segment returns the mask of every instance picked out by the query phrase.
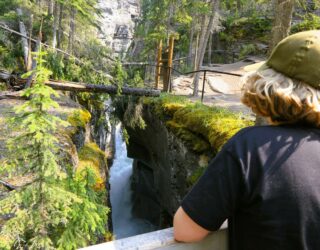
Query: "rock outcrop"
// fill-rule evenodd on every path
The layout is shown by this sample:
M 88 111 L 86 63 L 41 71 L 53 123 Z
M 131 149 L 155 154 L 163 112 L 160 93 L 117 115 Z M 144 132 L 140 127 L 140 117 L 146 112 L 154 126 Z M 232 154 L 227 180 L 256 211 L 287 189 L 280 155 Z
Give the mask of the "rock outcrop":
M 251 120 L 241 115 L 224 109 L 191 103 L 186 99 L 181 97 L 164 95 L 159 98 L 147 98 L 136 100 L 122 98 L 115 101 L 116 109 L 125 126 L 129 136 L 129 143 L 127 147 L 128 156 L 134 159 L 132 183 L 133 199 L 133 214 L 149 221 L 160 228 L 171 226 L 173 216 L 183 198 L 207 167 L 209 161 L 233 135 L 242 128 L 253 125 Z
M 210 158 L 204 154 L 198 154 L 190 150 L 183 141 L 167 129 L 164 122 L 154 115 L 150 108 L 145 107 L 143 113 L 143 118 L 147 125 L 145 129 L 133 128 L 126 127 L 129 134 L 128 156 L 135 159 L 132 179 L 133 201 L 133 213 L 135 216 L 149 220 L 153 224 L 162 228 L 169 226 L 172 222 L 172 217 L 179 205 L 183 197 L 187 192 L 191 185 L 192 180 L 192 175 L 202 167 L 205 168 Z
M 101 32 L 100 37 L 113 51 L 116 55 L 118 54 L 125 53 L 131 44 L 133 36 L 134 31 L 135 23 L 140 13 L 140 0 L 117 0 L 113 1 L 103 0 L 99 0 L 99 6 L 102 10 L 102 18 L 100 19 L 101 25 Z

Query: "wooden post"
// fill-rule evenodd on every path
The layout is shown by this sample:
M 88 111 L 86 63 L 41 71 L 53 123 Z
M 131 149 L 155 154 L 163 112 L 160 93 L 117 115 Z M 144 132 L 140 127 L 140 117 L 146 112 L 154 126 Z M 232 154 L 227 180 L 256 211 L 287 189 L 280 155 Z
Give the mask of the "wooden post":
M 160 40 L 158 46 L 157 64 L 156 72 L 155 87 L 157 90 L 159 86 L 160 77 L 161 73 L 162 59 L 162 40 Z
M 171 78 L 173 62 L 173 58 L 174 44 L 174 35 L 171 35 L 170 37 L 169 44 L 168 61 L 168 69 L 169 76 L 168 78 L 169 82 L 168 86 L 169 84 L 167 91 L 171 92 Z

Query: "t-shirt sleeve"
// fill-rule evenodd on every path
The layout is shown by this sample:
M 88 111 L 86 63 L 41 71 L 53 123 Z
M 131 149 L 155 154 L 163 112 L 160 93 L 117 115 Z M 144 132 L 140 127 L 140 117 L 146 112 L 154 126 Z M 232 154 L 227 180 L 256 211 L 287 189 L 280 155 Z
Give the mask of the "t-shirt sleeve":
M 220 152 L 210 163 L 204 174 L 186 196 L 183 200 L 181 205 L 183 209 L 192 219 L 196 223 L 206 229 L 212 231 L 218 230 L 224 221 L 233 215 L 239 203 L 241 191 L 241 170 L 239 164 L 233 155 L 224 148 Z

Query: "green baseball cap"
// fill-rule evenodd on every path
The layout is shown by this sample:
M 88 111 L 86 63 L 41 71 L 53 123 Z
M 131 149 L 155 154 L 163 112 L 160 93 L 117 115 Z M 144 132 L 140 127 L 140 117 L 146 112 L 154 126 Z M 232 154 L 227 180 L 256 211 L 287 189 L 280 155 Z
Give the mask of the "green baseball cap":
M 284 39 L 273 49 L 272 53 L 266 62 L 262 62 L 255 65 L 249 65 L 246 70 L 254 70 L 254 66 L 259 71 L 267 68 L 271 68 L 291 78 L 299 80 L 315 88 L 320 89 L 320 30 L 311 30 L 297 33 L 289 36 Z

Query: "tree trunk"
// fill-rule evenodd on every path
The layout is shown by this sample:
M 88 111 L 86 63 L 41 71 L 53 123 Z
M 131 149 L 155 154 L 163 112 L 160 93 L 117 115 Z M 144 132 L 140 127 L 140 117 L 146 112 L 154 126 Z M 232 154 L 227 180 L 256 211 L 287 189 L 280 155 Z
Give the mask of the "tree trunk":
M 74 83 L 62 82 L 63 83 L 52 81 L 50 81 L 45 84 L 56 90 L 69 91 L 84 92 L 99 93 L 118 94 L 118 86 L 112 85 L 107 85 L 85 84 L 78 84 Z M 136 88 L 126 87 L 122 87 L 120 92 L 122 96 L 123 95 L 145 96 L 160 96 L 161 91 L 159 90 L 150 89 Z
M 62 27 L 63 11 L 63 5 L 61 2 L 59 5 L 59 22 L 58 27 L 57 44 L 57 48 L 61 49 L 62 41 L 63 27 Z
M 199 54 L 198 60 L 197 63 L 197 70 L 199 70 L 202 65 L 206 49 L 208 43 L 209 37 L 214 27 L 214 22 L 219 14 L 219 10 L 220 0 L 212 0 L 211 2 L 212 10 L 212 14 L 210 18 L 209 23 L 206 29 L 202 32 L 200 41 Z M 199 73 L 196 73 L 193 83 L 194 89 L 193 95 L 198 97 L 198 87 L 200 75 Z
M 22 20 L 21 18 L 23 14 L 22 11 L 22 9 L 18 8 L 16 11 L 18 15 L 20 20 L 19 21 L 19 30 L 23 37 L 21 37 L 22 46 L 24 57 L 24 63 L 26 69 L 28 66 L 28 65 L 29 47 L 27 38 L 27 33 L 25 25 L 21 20 Z
M 53 15 L 54 7 L 54 2 L 56 1 L 52 0 L 49 0 L 48 3 L 48 15 Z
M 196 38 L 195 55 L 194 53 L 193 67 L 194 65 L 193 70 L 196 70 L 198 57 L 199 51 L 199 46 L 200 34 L 198 31 Z
M 209 37 L 208 48 L 208 64 L 210 67 L 212 55 L 212 44 L 213 38 L 212 40 L 213 35 L 211 33 Z
M 28 57 L 28 62 L 26 66 L 26 70 L 29 71 L 31 70 L 32 66 L 32 52 L 31 54 L 32 48 L 32 43 L 31 39 L 32 39 L 33 21 L 33 14 L 30 15 L 30 19 L 29 36 L 29 45 L 28 52 L 29 50 Z
M 193 42 L 194 38 L 195 24 L 195 20 L 193 20 L 191 26 L 190 34 L 189 39 L 189 49 L 188 53 L 187 64 L 188 66 L 192 66 L 192 61 L 193 63 L 192 59 L 193 53 Z
M 273 3 L 275 16 L 273 26 L 271 33 L 271 39 L 269 45 L 269 49 L 268 54 L 270 55 L 271 54 L 274 47 L 284 38 L 289 35 L 291 24 L 292 16 L 294 8 L 294 0 L 274 0 Z M 257 115 L 256 118 L 255 125 L 264 125 L 268 124 L 268 123 L 267 119 L 261 116 Z
M 53 15 L 54 19 L 53 26 L 53 34 L 52 47 L 55 48 L 56 48 L 57 44 L 57 33 L 58 25 L 59 15 L 58 17 L 59 13 L 59 9 L 58 11 L 59 7 L 58 2 L 55 2 L 54 5 L 54 10 Z
M 62 81 L 64 82 L 53 81 L 49 81 L 45 83 L 45 84 L 51 87 L 56 90 L 68 91 L 83 92 L 100 93 L 117 94 L 119 93 L 118 86 L 112 85 L 104 85 L 90 84 L 70 82 Z M 161 92 L 160 90 L 150 89 L 146 88 L 142 88 L 122 87 L 121 90 L 121 95 L 147 96 L 153 96 L 155 97 L 160 96 Z M 25 84 L 28 80 L 20 78 L 15 75 L 11 75 L 9 72 L 0 70 L 0 80 L 4 82 L 8 81 L 8 80 L 12 79 L 13 85 L 17 84 L 21 85 Z
M 43 21 L 41 21 L 40 29 L 38 37 L 36 44 L 35 51 L 33 52 L 38 53 L 41 46 L 42 34 L 42 29 Z M 33 77 L 34 79 L 35 72 L 33 72 L 29 77 L 24 87 L 25 89 L 31 87 L 33 82 Z M 34 58 L 33 57 L 32 64 L 32 70 L 34 70 L 37 66 L 37 60 Z M 30 48 L 30 53 L 31 51 L 31 46 Z M 31 44 L 31 41 L 30 42 Z
M 71 54 L 73 54 L 74 48 L 74 42 L 75 26 L 75 22 L 76 10 L 73 6 L 71 9 L 70 24 L 69 32 L 68 45 L 68 52 Z
M 31 74 L 27 80 L 27 81 L 24 87 L 25 89 L 31 87 L 34 76 L 34 74 L 35 73 Z M 38 40 L 36 44 L 35 51 L 33 52 L 38 52 L 41 44 L 40 38 L 38 38 Z M 32 66 L 31 70 L 34 70 L 37 66 L 37 62 L 34 58 L 32 61 Z
M 42 4 L 41 0 L 37 0 L 37 4 L 39 9 L 40 12 L 41 10 L 41 6 Z
M 241 12 L 242 8 L 242 4 L 241 0 L 237 0 L 237 9 L 238 13 Z
M 199 43 L 197 47 L 197 55 L 195 63 L 195 67 L 194 70 L 196 71 L 200 69 L 200 58 L 202 63 L 203 58 L 203 56 L 201 60 L 200 56 L 201 58 L 202 49 L 204 45 L 204 43 L 206 28 L 207 17 L 208 16 L 204 15 L 202 17 L 200 34 Z M 194 87 L 193 92 L 193 96 L 198 96 L 198 84 L 200 76 L 199 73 L 196 73 L 194 77 L 193 84 Z
M 291 26 L 292 16 L 294 8 L 294 0 L 276 0 L 274 1 L 275 17 L 273 27 L 271 33 L 271 38 L 269 46 L 269 53 L 270 55 L 272 51 L 275 46 L 284 38 L 289 35 L 290 30 Z

